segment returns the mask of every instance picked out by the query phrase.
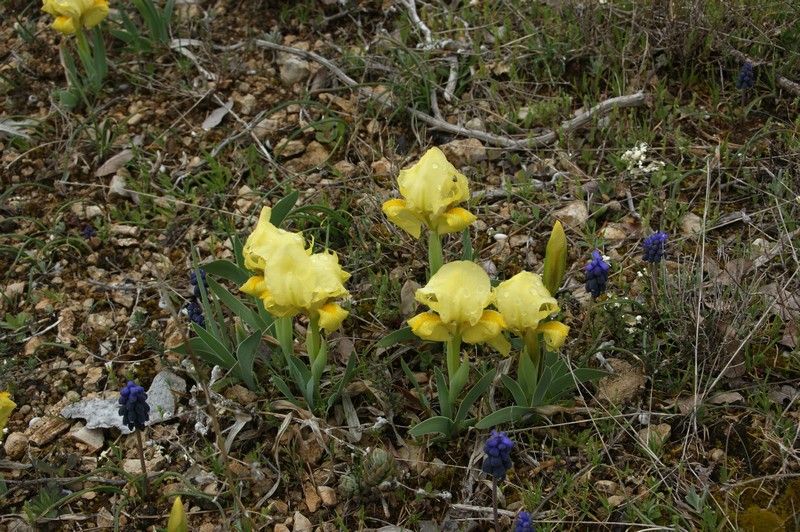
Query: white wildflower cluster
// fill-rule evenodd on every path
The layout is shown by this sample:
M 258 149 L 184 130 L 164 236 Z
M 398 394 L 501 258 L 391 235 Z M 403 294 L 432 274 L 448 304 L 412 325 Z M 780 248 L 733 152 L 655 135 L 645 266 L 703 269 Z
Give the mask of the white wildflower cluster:
M 628 171 L 634 171 L 646 174 L 654 172 L 664 167 L 665 163 L 661 161 L 652 160 L 647 164 L 647 153 L 649 146 L 643 142 L 632 148 L 624 152 L 621 158 L 626 163 Z

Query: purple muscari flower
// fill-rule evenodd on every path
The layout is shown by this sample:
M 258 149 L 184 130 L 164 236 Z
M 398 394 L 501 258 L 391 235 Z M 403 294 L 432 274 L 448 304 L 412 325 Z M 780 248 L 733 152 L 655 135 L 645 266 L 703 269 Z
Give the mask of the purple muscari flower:
M 748 90 L 754 88 L 754 73 L 753 64 L 748 61 L 743 63 L 740 69 L 738 78 L 736 84 L 736 88 L 743 90 Z
M 512 467 L 512 462 L 510 456 L 511 451 L 514 445 L 513 441 L 503 432 L 492 431 L 491 435 L 486 441 L 484 449 L 486 455 L 482 465 L 482 471 L 501 480 L 505 478 L 507 470 Z
M 586 291 L 596 298 L 605 291 L 609 273 L 610 265 L 604 260 L 602 255 L 599 250 L 592 251 L 592 260 L 585 266 L 586 278 Z
M 87 240 L 97 235 L 97 232 L 95 228 L 90 224 L 85 224 L 81 232 L 82 236 Z
M 128 381 L 121 391 L 119 401 L 120 406 L 119 413 L 123 418 L 123 424 L 127 425 L 130 430 L 136 429 L 143 430 L 145 425 L 149 419 L 149 414 L 150 406 L 146 403 L 147 395 L 144 388 L 132 381 Z
M 650 263 L 657 263 L 661 261 L 665 252 L 665 249 L 668 238 L 667 232 L 658 231 L 645 239 L 643 243 L 643 260 Z
M 513 532 L 534 532 L 533 520 L 531 515 L 529 512 L 522 510 L 518 515 L 514 525 Z
M 200 268 L 199 270 L 200 274 L 200 283 L 198 283 L 198 279 L 196 270 L 192 270 L 190 273 L 190 283 L 194 288 L 193 292 L 195 298 L 201 298 L 201 291 L 199 285 L 201 283 L 203 287 L 207 287 L 206 280 L 206 273 L 204 269 Z
M 202 306 L 196 298 L 192 298 L 192 299 L 186 306 L 186 311 L 188 316 L 191 321 L 204 328 L 205 327 L 205 323 Z

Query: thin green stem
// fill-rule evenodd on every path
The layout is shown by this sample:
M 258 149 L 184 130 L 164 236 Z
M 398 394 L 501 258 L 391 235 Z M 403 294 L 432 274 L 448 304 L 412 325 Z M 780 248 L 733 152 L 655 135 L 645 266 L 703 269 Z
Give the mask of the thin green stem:
M 149 482 L 144 452 L 144 448 L 142 439 L 141 430 L 136 430 L 137 444 L 140 457 L 142 473 L 143 475 L 143 498 L 147 498 L 148 484 Z
M 444 262 L 441 239 L 440 235 L 435 230 L 430 230 L 428 236 L 428 257 L 430 273 L 431 277 L 441 268 Z
M 499 522 L 497 494 L 498 488 L 497 482 L 497 478 L 492 474 L 492 500 L 493 516 L 494 528 L 495 532 L 500 532 Z
M 657 308 L 658 300 L 658 284 L 659 268 L 657 263 L 650 263 L 648 266 L 650 279 L 651 289 L 651 295 L 653 304 L 653 308 L 654 312 Z
M 454 380 L 456 374 L 460 367 L 461 363 L 460 349 L 461 341 L 460 335 L 455 335 L 445 343 L 446 347 L 446 358 L 448 374 L 448 378 L 451 389 L 453 388 Z
M 306 343 L 310 364 L 313 364 L 320 351 L 321 343 L 321 339 L 319 323 L 319 316 L 310 319 L 309 327 L 307 333 Z
M 274 320 L 276 335 L 282 351 L 288 362 L 288 358 L 293 354 L 293 325 L 292 318 L 288 317 L 279 317 Z

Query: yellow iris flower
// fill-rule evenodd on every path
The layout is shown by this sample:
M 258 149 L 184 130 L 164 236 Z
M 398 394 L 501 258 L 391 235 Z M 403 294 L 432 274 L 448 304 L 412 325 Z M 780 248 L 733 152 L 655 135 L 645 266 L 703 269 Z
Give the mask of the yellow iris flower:
M 426 340 L 437 341 L 447 341 L 457 337 L 470 344 L 487 343 L 502 353 L 507 355 L 511 346 L 502 333 L 506 325 L 500 313 L 485 308 L 494 300 L 489 277 L 481 267 L 471 261 L 457 261 L 443 265 L 424 287 L 416 291 L 415 298 L 421 303 L 429 307 L 432 311 L 423 312 L 408 320 L 413 333 Z
M 541 321 L 559 312 L 559 307 L 557 302 L 545 287 L 540 276 L 530 272 L 524 271 L 499 284 L 495 291 L 495 305 L 503 317 L 508 329 L 523 337 L 533 334 L 542 334 L 548 349 L 555 350 L 560 348 L 564 343 L 570 328 L 559 321 Z
M 17 405 L 10 398 L 9 392 L 4 391 L 0 393 L 0 439 L 2 439 L 2 432 L 6 425 L 11 414 Z
M 311 249 L 306 249 L 303 236 L 280 229 L 269 222 L 271 209 L 263 208 L 257 227 L 246 241 L 243 251 L 246 267 L 256 273 L 241 287 L 241 291 L 261 299 L 269 313 L 278 317 L 291 317 L 302 312 L 312 319 L 318 319 L 320 328 L 330 331 L 338 328 L 349 313 L 332 300 L 349 295 L 343 284 L 350 276 L 339 265 L 337 256 L 334 252 L 311 253 Z
M 401 171 L 398 178 L 398 186 L 403 199 L 386 200 L 381 209 L 390 220 L 415 238 L 419 238 L 422 224 L 439 234 L 443 234 L 461 231 L 477 219 L 473 214 L 457 205 L 469 199 L 468 179 L 450 163 L 440 149 L 433 147 L 427 151 L 417 163 L 410 168 Z
M 55 17 L 52 27 L 63 34 L 73 34 L 79 29 L 89 29 L 98 25 L 109 14 L 109 6 L 107 0 L 44 0 L 42 10 Z

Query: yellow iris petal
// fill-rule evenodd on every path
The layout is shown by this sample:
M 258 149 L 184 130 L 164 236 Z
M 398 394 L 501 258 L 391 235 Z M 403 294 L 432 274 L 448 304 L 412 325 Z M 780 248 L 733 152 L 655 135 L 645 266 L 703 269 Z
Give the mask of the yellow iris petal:
M 446 211 L 437 221 L 436 231 L 440 234 L 445 234 L 455 232 L 460 232 L 471 224 L 477 219 L 475 215 L 463 208 L 455 207 Z
M 481 267 L 471 261 L 455 261 L 442 266 L 436 274 L 432 276 L 426 286 L 417 290 L 415 295 L 415 299 L 438 313 L 444 323 L 454 323 L 462 329 L 475 324 L 481 319 L 484 309 L 492 300 L 491 284 L 488 275 Z
M 476 219 L 464 209 L 455 209 L 456 205 L 469 199 L 469 190 L 467 178 L 452 165 L 440 149 L 433 147 L 426 152 L 415 165 L 401 171 L 398 177 L 398 187 L 403 199 L 386 201 L 383 206 L 383 210 L 392 222 L 397 224 L 415 238 L 419 237 L 420 224 L 426 224 L 430 229 L 443 233 L 455 232 L 464 228 Z
M 570 329 L 569 327 L 562 323 L 557 321 L 549 321 L 539 325 L 537 332 L 541 332 L 547 348 L 553 351 L 557 350 L 562 347 L 565 342 L 567 336 Z
M 264 207 L 261 212 L 255 228 L 248 237 L 243 247 L 243 252 L 245 267 L 252 271 L 263 270 L 266 258 L 272 250 L 288 246 L 298 246 L 305 249 L 305 242 L 302 235 L 279 229 L 270 222 L 271 212 L 270 207 Z
M 249 295 L 260 298 L 264 296 L 262 295 L 268 290 L 263 276 L 251 276 L 246 282 L 246 283 L 239 288 L 239 290 Z
M 503 282 L 495 290 L 495 305 L 503 316 L 509 329 L 519 334 L 524 334 L 525 331 L 536 329 L 540 321 L 559 311 L 558 303 L 544 286 L 540 275 L 524 271 Z
M 44 0 L 42 8 L 42 11 L 54 16 L 58 16 L 59 12 L 56 3 L 52 0 Z
M 81 18 L 82 23 L 84 28 L 90 29 L 96 26 L 105 19 L 109 12 L 109 7 L 107 2 L 103 0 L 98 0 L 93 3 L 92 7 L 84 12 Z
M 319 310 L 319 324 L 321 328 L 327 331 L 333 331 L 339 328 L 349 313 L 336 303 L 329 303 L 322 306 Z
M 506 326 L 505 321 L 500 313 L 492 310 L 485 310 L 477 323 L 462 330 L 462 338 L 464 342 L 473 344 L 480 343 L 488 343 L 504 354 L 508 353 L 510 349 L 510 344 L 501 333 Z
M 414 213 L 406 207 L 406 201 L 401 199 L 392 199 L 383 203 L 382 210 L 387 217 L 395 224 L 415 238 L 419 238 L 421 233 L 421 221 Z
M 53 29 L 62 33 L 66 35 L 74 34 L 76 30 L 74 22 L 72 18 L 64 16 L 59 16 L 55 18 L 52 24 Z
M 433 312 L 423 312 L 409 319 L 408 323 L 413 333 L 423 339 L 433 341 L 446 341 L 451 338 L 451 333 L 448 328 L 437 314 Z
M 17 405 L 10 398 L 9 392 L 0 392 L 0 438 L 2 438 L 3 430 L 5 427 L 11 414 Z
M 43 11 L 55 17 L 53 28 L 65 34 L 73 34 L 78 28 L 89 29 L 98 25 L 109 14 L 109 8 L 107 0 L 44 0 L 42 7 Z

